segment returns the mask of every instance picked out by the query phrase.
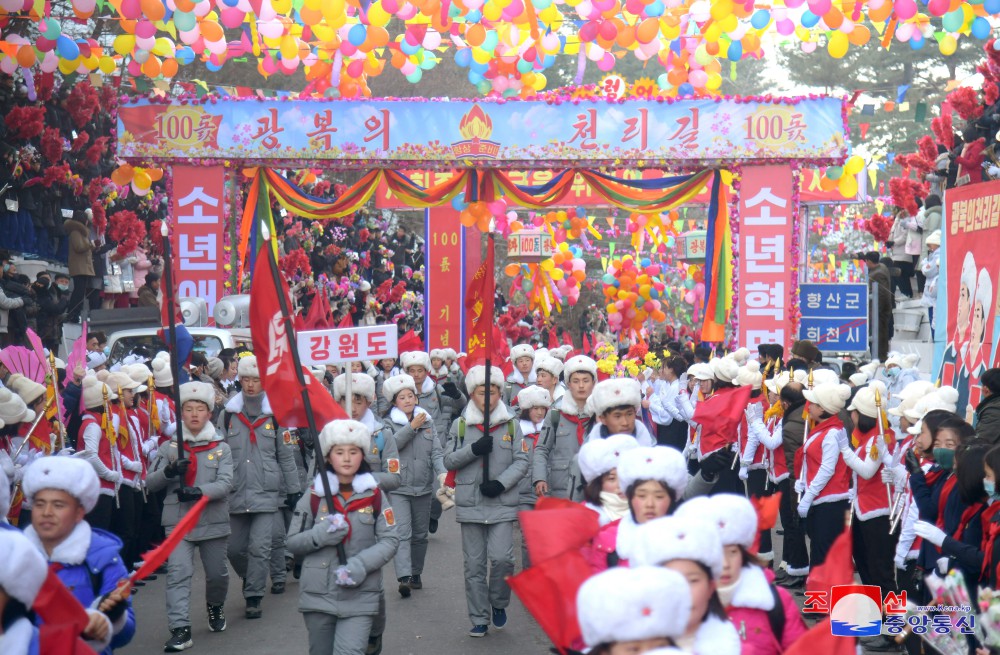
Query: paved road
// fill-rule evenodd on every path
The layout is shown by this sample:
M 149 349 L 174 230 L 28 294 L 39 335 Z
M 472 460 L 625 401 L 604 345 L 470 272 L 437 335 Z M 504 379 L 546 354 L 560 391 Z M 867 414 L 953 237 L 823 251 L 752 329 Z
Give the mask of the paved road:
M 515 596 L 508 611 L 508 626 L 502 631 L 491 630 L 487 638 L 475 639 L 466 636 L 470 625 L 466 610 L 460 533 L 452 511 L 445 514 L 438 533 L 431 537 L 422 590 L 405 600 L 397 593 L 391 564 L 384 569 L 387 589 L 388 621 L 383 650 L 384 655 L 531 655 L 547 653 L 550 644 Z M 264 617 L 259 620 L 248 621 L 243 617 L 244 604 L 239 591 L 239 579 L 231 570 L 229 594 L 226 605 L 228 628 L 224 633 L 209 633 L 204 607 L 204 583 L 198 563 L 192 602 L 192 614 L 194 649 L 187 652 L 217 655 L 242 654 L 307 653 L 307 634 L 297 608 L 298 583 L 289 575 L 287 592 L 281 596 L 267 595 L 263 603 Z M 164 606 L 165 575 L 140 589 L 135 599 L 138 629 L 136 639 L 119 653 L 139 655 L 160 652 L 168 636 Z

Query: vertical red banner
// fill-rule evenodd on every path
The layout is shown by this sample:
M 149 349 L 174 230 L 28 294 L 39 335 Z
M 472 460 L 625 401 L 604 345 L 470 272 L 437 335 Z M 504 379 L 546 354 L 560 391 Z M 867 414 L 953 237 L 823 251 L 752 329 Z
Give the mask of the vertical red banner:
M 225 169 L 220 166 L 209 167 L 197 166 L 172 166 L 173 192 L 171 200 L 173 227 L 171 236 L 174 259 L 174 280 L 177 287 L 177 297 L 201 297 L 207 302 L 210 324 L 215 303 L 224 295 L 224 289 L 226 256 L 224 252 L 225 206 Z
M 449 206 L 441 206 L 425 210 L 425 250 L 426 254 L 425 311 L 425 344 L 428 349 L 439 348 L 452 348 L 458 351 L 464 350 L 462 338 L 464 276 L 463 271 L 463 230 L 459 220 L 459 214 Z
M 792 204 L 793 174 L 790 166 L 746 166 L 743 171 L 740 189 L 738 234 L 733 237 L 737 244 L 738 278 L 738 326 L 737 343 L 754 351 L 760 343 L 779 343 L 788 348 L 797 335 L 792 334 L 790 317 L 793 265 L 791 251 L 794 208 Z

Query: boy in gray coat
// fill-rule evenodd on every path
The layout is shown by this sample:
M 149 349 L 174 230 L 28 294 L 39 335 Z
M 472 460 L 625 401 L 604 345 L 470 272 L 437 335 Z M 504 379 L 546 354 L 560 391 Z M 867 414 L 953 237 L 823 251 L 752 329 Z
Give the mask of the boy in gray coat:
M 379 489 L 363 455 L 371 448 L 371 436 L 364 424 L 351 420 L 337 420 L 326 425 L 318 435 L 325 462 L 307 494 L 297 504 L 288 541 L 289 550 L 303 559 L 298 606 L 308 630 L 310 655 L 358 655 L 366 652 L 374 618 L 378 615 L 382 586 L 382 567 L 392 559 L 399 544 L 394 515 L 385 494 Z M 327 507 L 320 475 L 326 475 L 334 493 L 333 508 Z M 339 563 L 337 545 L 343 544 L 346 563 Z
M 456 518 L 461 526 L 467 606 L 472 627 L 468 635 L 475 637 L 486 636 L 491 619 L 495 628 L 502 629 L 507 623 L 506 611 L 510 598 L 510 588 L 505 580 L 514 570 L 513 526 L 517 518 L 520 481 L 528 472 L 529 449 L 517 421 L 500 399 L 504 384 L 502 370 L 492 367 L 490 378 L 489 433 L 484 433 L 484 414 L 486 406 L 486 370 L 484 366 L 474 366 L 469 371 L 465 381 L 471 400 L 460 417 L 452 424 L 444 459 L 445 468 L 456 471 Z M 487 585 L 487 563 L 492 564 Z
M 264 595 L 269 571 L 274 516 L 282 500 L 288 507 L 294 507 L 301 493 L 297 469 L 290 448 L 279 447 L 280 433 L 261 383 L 255 356 L 240 358 L 238 372 L 242 391 L 229 400 L 221 417 L 224 436 L 233 454 L 234 478 L 229 504 L 231 532 L 228 548 L 229 559 L 238 575 L 243 579 L 243 594 L 246 601 L 246 618 L 254 619 L 262 617 L 261 599 Z M 282 487 L 287 493 L 284 499 L 279 497 Z
M 210 631 L 217 632 L 227 629 L 223 607 L 228 589 L 228 571 L 226 563 L 227 541 L 230 530 L 228 501 L 233 479 L 233 462 L 230 449 L 210 421 L 214 404 L 214 387 L 203 382 L 190 382 L 180 386 L 181 416 L 185 447 L 184 458 L 178 458 L 177 443 L 171 440 L 161 445 L 147 477 L 148 489 L 152 494 L 167 489 L 161 521 L 168 535 L 195 502 L 204 495 L 210 499 L 199 518 L 197 526 L 181 541 L 168 560 L 166 599 L 168 625 L 171 635 L 164 647 L 165 652 L 178 652 L 193 646 L 189 608 L 195 553 L 198 549 L 206 577 L 206 596 Z

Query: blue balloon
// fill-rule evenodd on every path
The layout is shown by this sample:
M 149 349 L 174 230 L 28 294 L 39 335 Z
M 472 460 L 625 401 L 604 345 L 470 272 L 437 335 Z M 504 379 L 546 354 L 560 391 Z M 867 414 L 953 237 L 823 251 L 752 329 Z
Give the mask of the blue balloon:
M 75 41 L 64 35 L 59 35 L 56 46 L 59 56 L 66 60 L 71 61 L 75 60 L 79 57 L 80 53 L 79 47 Z
M 925 38 L 921 35 L 917 35 L 910 40 L 909 44 L 912 50 L 920 50 L 924 47 L 925 43 Z
M 770 13 L 766 10 L 758 10 L 751 16 L 751 25 L 756 29 L 763 29 L 770 23 Z
M 466 19 L 468 23 L 478 23 L 482 18 L 482 12 L 478 9 L 467 12 Z
M 737 62 L 741 60 L 743 53 L 742 44 L 740 40 L 734 40 L 730 45 L 727 52 L 727 56 L 730 61 Z
M 461 67 L 468 67 L 472 60 L 471 48 L 461 48 L 455 54 L 455 63 Z
M 349 29 L 348 36 L 348 40 L 351 45 L 358 47 L 364 43 L 367 35 L 365 26 L 361 24 L 356 24 Z M 405 39 L 401 45 L 406 44 Z
M 481 75 L 485 73 L 490 69 L 488 63 L 481 63 L 474 60 L 470 65 L 470 69 L 475 72 L 479 73 Z
M 206 68 L 210 71 L 214 72 L 218 72 L 222 68 L 222 64 L 214 64 L 210 61 L 206 61 Z
M 647 16 L 652 17 L 658 17 L 663 15 L 665 11 L 664 4 L 659 0 L 655 0 L 648 5 L 647 5 L 645 9 Z
M 988 21 L 982 17 L 976 17 L 971 26 L 971 33 L 973 37 L 982 40 L 987 39 L 990 35 L 991 31 L 991 27 Z
M 688 96 L 694 94 L 694 88 L 690 83 L 686 82 L 679 85 L 678 90 L 678 96 Z
M 820 17 L 810 11 L 806 10 L 802 15 L 801 19 L 801 23 L 803 27 L 810 28 L 816 25 L 819 21 Z
M 474 85 L 478 85 L 484 79 L 481 73 L 474 70 L 470 70 L 468 74 L 468 79 L 470 83 Z
M 225 5 L 228 7 L 235 7 L 239 4 L 239 0 L 223 0 Z
M 463 210 L 468 206 L 464 198 L 464 193 L 460 193 L 452 199 L 451 204 L 454 210 L 459 211 L 459 212 Z
M 421 50 L 422 46 L 420 45 L 413 46 L 408 43 L 405 38 L 399 42 L 400 49 L 404 54 L 411 55 L 415 54 Z M 353 27 L 351 31 L 353 32 Z
M 175 59 L 183 65 L 191 64 L 194 60 L 195 56 L 193 50 L 187 46 L 181 46 L 175 52 Z
M 985 10 L 988 14 L 994 15 L 1000 13 L 1000 0 L 984 0 L 983 6 Z

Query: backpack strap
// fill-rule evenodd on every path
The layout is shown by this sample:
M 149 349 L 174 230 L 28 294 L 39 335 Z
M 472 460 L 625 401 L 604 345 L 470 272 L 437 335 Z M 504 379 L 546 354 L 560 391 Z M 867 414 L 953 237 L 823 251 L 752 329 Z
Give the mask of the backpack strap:
M 457 449 L 464 441 L 466 430 L 466 421 L 464 416 L 458 418 L 458 440 L 456 443 L 454 450 L 458 450 Z
M 516 433 L 516 428 L 515 419 L 509 419 L 507 426 L 507 432 L 512 441 Z
M 384 435 L 385 429 L 384 427 L 376 433 L 375 438 L 375 444 L 377 449 L 380 454 L 383 452 L 385 441 L 385 437 Z
M 783 602 L 778 591 L 774 584 L 770 584 L 769 587 L 774 600 L 774 606 L 767 612 L 768 620 L 773 634 L 779 645 L 782 641 L 786 620 Z

